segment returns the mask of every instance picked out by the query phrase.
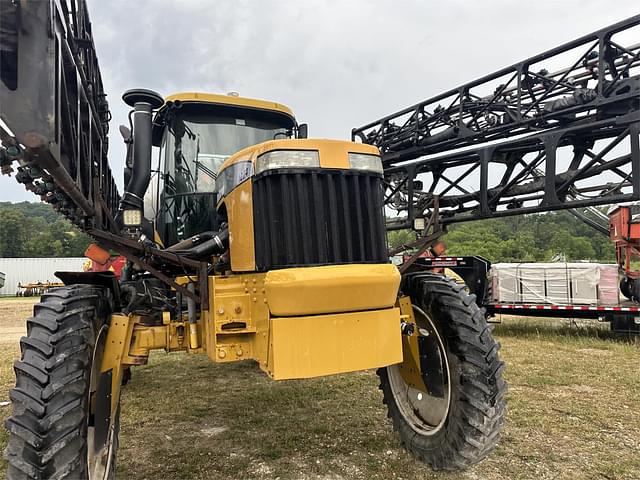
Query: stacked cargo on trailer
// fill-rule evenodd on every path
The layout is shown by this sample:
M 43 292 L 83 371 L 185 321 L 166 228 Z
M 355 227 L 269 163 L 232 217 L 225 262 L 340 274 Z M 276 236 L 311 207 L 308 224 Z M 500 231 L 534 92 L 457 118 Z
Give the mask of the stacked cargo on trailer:
M 580 263 L 534 264 L 492 264 L 484 258 L 475 256 L 463 257 L 425 257 L 415 260 L 414 267 L 419 270 L 429 271 L 445 268 L 453 272 L 463 279 L 469 292 L 475 296 L 476 303 L 483 308 L 488 317 L 503 314 L 532 317 L 595 319 L 611 323 L 611 330 L 624 333 L 640 333 L 640 304 L 629 301 L 618 302 L 618 292 L 617 288 L 618 272 L 617 265 Z M 540 265 L 546 265 L 546 270 L 556 274 L 540 273 L 545 271 Z M 557 272 L 565 270 L 567 272 L 565 277 Z M 525 279 L 525 288 L 518 284 Z M 516 276 L 516 267 L 520 268 Z M 563 300 L 564 294 L 568 300 Z
M 577 263 L 539 264 L 503 264 L 494 264 L 488 272 L 490 288 L 486 293 L 484 307 L 488 315 L 505 314 L 533 317 L 572 318 L 595 319 L 610 322 L 612 330 L 627 333 L 640 333 L 640 304 L 629 301 L 621 302 L 618 285 L 618 265 L 612 264 Z
M 491 301 L 499 303 L 548 304 L 563 305 L 577 304 L 586 305 L 615 305 L 619 303 L 618 292 L 618 267 L 614 264 L 580 263 L 499 263 L 493 265 L 490 272 L 492 289 Z

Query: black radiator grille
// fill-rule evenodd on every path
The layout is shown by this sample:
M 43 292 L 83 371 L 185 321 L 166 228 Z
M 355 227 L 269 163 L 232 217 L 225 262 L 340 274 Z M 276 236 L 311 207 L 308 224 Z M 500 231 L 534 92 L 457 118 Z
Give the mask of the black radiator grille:
M 383 209 L 382 177 L 375 174 L 350 170 L 317 170 L 300 169 L 267 171 L 255 177 L 253 183 L 254 221 L 256 264 L 258 270 L 287 267 L 349 263 L 387 263 L 388 259 Z

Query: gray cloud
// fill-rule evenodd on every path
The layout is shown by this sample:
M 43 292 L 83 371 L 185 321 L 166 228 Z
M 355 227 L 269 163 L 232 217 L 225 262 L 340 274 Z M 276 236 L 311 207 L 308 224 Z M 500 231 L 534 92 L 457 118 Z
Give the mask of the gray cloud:
M 363 1 L 309 0 L 304 2 L 265 0 L 186 0 L 122 1 L 88 0 L 94 35 L 104 81 L 114 118 L 111 130 L 111 161 L 115 175 L 120 176 L 124 151 L 115 126 L 126 121 L 127 108 L 119 99 L 124 90 L 135 87 L 153 88 L 163 94 L 193 90 L 216 92 L 238 91 L 241 95 L 278 101 L 292 107 L 301 121 L 309 122 L 311 136 L 349 138 L 351 129 L 440 92 L 637 13 L 636 0 L 622 0 L 614 3 L 591 0 L 521 2 L 497 0 L 483 2 L 406 0 Z M 0 200 L 36 199 L 11 180 L 0 178 Z

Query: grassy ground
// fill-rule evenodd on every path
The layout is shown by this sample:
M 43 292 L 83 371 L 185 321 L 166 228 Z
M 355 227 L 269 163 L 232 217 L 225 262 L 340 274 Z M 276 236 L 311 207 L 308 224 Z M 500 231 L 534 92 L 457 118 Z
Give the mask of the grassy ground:
M 134 370 L 133 381 L 124 391 L 118 478 L 147 479 L 287 478 L 466 479 L 640 479 L 640 398 L 639 379 L 640 348 L 636 343 L 613 338 L 604 329 L 567 327 L 568 322 L 508 319 L 494 331 L 501 342 L 510 385 L 508 422 L 498 449 L 486 461 L 464 473 L 434 474 L 403 451 L 387 420 L 375 374 L 367 372 L 303 381 L 272 382 L 251 363 L 215 366 L 202 356 L 154 354 L 148 365 Z M 6 400 L 14 379 L 10 364 L 19 354 L 16 341 L 0 341 L 0 401 Z M 29 313 L 30 303 L 17 303 L 5 311 L 0 300 L 0 331 Z M 7 418 L 11 407 L 0 407 L 0 419 Z M 7 435 L 0 428 L 0 448 L 4 447 Z M 0 459 L 0 478 L 5 470 L 4 461 Z

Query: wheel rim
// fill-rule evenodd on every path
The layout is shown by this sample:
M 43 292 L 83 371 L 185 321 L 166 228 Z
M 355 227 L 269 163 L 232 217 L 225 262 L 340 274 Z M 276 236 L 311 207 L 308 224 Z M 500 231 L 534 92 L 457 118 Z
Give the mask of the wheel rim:
M 88 394 L 87 437 L 87 459 L 89 480 L 102 480 L 108 478 L 113 460 L 114 418 L 110 413 L 110 408 L 101 408 L 100 404 L 104 402 L 98 401 L 100 382 L 100 372 L 108 326 L 103 326 L 98 333 L 92 358 L 90 387 Z M 99 432 L 99 425 L 103 425 L 107 430 L 107 434 L 102 436 Z M 111 396 L 105 399 L 110 404 Z
M 432 335 L 437 341 L 438 351 L 443 369 L 442 374 L 442 389 L 444 393 L 443 397 L 433 396 L 409 386 L 403 378 L 398 365 L 394 365 L 387 368 L 391 390 L 397 406 L 402 416 L 415 432 L 422 435 L 434 435 L 442 429 L 448 416 L 451 399 L 450 372 L 447 356 L 441 336 L 430 317 L 422 310 L 414 305 L 414 316 L 421 336 Z

